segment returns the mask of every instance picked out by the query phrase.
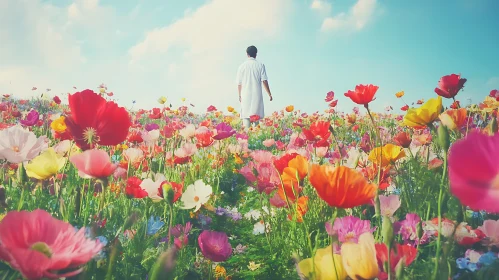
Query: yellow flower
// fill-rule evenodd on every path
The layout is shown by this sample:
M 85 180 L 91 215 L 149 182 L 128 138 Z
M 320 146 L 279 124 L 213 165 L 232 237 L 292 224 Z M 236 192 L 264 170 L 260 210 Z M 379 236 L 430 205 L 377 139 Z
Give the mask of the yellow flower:
M 378 276 L 379 272 L 376 256 L 375 243 L 372 233 L 367 232 L 360 235 L 357 245 L 356 243 L 349 242 L 342 244 L 341 249 L 342 259 L 344 268 L 349 277 L 354 280 L 365 279 L 373 279 Z
M 249 261 L 248 269 L 251 269 L 249 270 L 254 271 L 258 269 L 259 267 L 260 269 L 261 264 L 257 264 L 253 261 L 251 261 L 250 263 Z
M 408 110 L 405 116 L 403 121 L 404 125 L 411 127 L 417 127 L 426 126 L 432 123 L 437 119 L 442 110 L 442 97 L 438 96 L 437 98 L 430 99 L 419 108 L 412 108 Z
M 318 249 L 314 257 L 313 262 L 311 257 L 303 260 L 299 262 L 298 266 L 300 274 L 301 274 L 309 279 L 324 280 L 341 280 L 345 279 L 347 275 L 342 263 L 342 259 L 341 255 L 334 254 L 334 261 L 333 258 L 333 250 L 331 245 L 325 248 Z M 312 278 L 311 275 L 313 271 L 313 263 L 315 263 L 315 278 Z
M 26 173 L 29 177 L 41 180 L 47 179 L 57 174 L 57 173 L 65 164 L 67 159 L 57 154 L 52 147 L 33 159 L 30 163 L 25 166 Z
M 399 92 L 398 92 L 395 94 L 397 98 L 399 98 L 403 97 L 405 93 L 403 92 L 405 91 L 401 91 Z
M 58 133 L 63 133 L 66 131 L 67 127 L 65 123 L 65 118 L 64 116 L 60 116 L 59 118 L 51 122 L 51 125 L 50 125 L 53 130 Z
M 499 103 L 495 98 L 488 96 L 487 96 L 482 104 L 482 111 L 489 113 L 498 108 L 499 108 Z
M 242 164 L 244 163 L 242 159 L 236 154 L 234 154 L 235 162 L 237 164 Z
M 233 112 L 234 110 L 234 108 L 230 106 L 228 106 L 227 109 L 228 112 Z
M 402 147 L 395 145 L 391 144 L 387 144 L 383 147 L 377 147 L 370 152 L 368 159 L 372 162 L 376 164 L 381 164 L 382 168 L 392 163 L 394 163 L 398 160 L 406 156 L 406 155 Z
M 158 103 L 163 104 L 165 104 L 167 102 L 167 98 L 163 96 L 158 99 Z
M 181 101 L 184 102 L 185 102 L 186 98 L 181 98 Z
M 285 107 L 286 112 L 292 112 L 294 110 L 294 106 L 293 105 L 289 105 Z
M 220 277 L 225 277 L 226 275 L 226 269 L 223 267 L 219 265 L 218 264 L 215 268 L 215 275 L 217 278 Z

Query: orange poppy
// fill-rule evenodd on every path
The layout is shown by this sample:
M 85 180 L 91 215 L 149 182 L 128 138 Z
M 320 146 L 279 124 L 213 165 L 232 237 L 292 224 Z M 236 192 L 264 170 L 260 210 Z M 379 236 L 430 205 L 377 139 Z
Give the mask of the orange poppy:
M 294 110 L 294 106 L 293 105 L 289 105 L 285 107 L 286 112 L 292 112 Z
M 351 208 L 370 203 L 375 196 L 377 187 L 373 184 L 368 183 L 362 174 L 354 170 L 344 166 L 335 167 L 328 165 L 319 165 L 313 164 L 310 170 L 309 177 L 310 182 L 317 192 L 320 198 L 332 207 L 347 208 Z
M 296 222 L 303 222 L 303 217 L 306 213 L 308 210 L 308 196 L 301 196 L 303 197 L 299 197 L 295 206 L 296 212 Z M 288 218 L 289 220 L 293 220 L 293 216 L 290 214 L 288 214 Z

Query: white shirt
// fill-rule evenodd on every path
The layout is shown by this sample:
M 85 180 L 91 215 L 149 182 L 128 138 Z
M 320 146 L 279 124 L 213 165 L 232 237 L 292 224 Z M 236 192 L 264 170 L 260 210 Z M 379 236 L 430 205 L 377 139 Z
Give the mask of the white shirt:
M 238 70 L 237 77 L 237 84 L 241 86 L 241 118 L 249 118 L 253 115 L 257 115 L 263 118 L 264 116 L 264 107 L 262 91 L 262 82 L 267 80 L 267 76 L 264 64 L 251 57 L 248 60 L 241 64 Z

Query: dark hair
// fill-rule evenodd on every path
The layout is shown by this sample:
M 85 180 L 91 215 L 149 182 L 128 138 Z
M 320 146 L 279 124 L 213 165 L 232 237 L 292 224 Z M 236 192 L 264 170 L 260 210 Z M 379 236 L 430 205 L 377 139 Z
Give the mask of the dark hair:
M 255 58 L 256 58 L 257 50 L 258 49 L 254 46 L 249 46 L 246 51 L 249 56 Z

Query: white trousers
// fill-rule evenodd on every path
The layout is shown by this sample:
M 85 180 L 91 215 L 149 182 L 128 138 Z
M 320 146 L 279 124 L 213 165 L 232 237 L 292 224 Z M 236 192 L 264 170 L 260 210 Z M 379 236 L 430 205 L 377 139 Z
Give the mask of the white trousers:
M 244 118 L 242 119 L 243 121 L 243 127 L 245 128 L 249 128 L 250 126 L 250 119 L 248 118 Z

